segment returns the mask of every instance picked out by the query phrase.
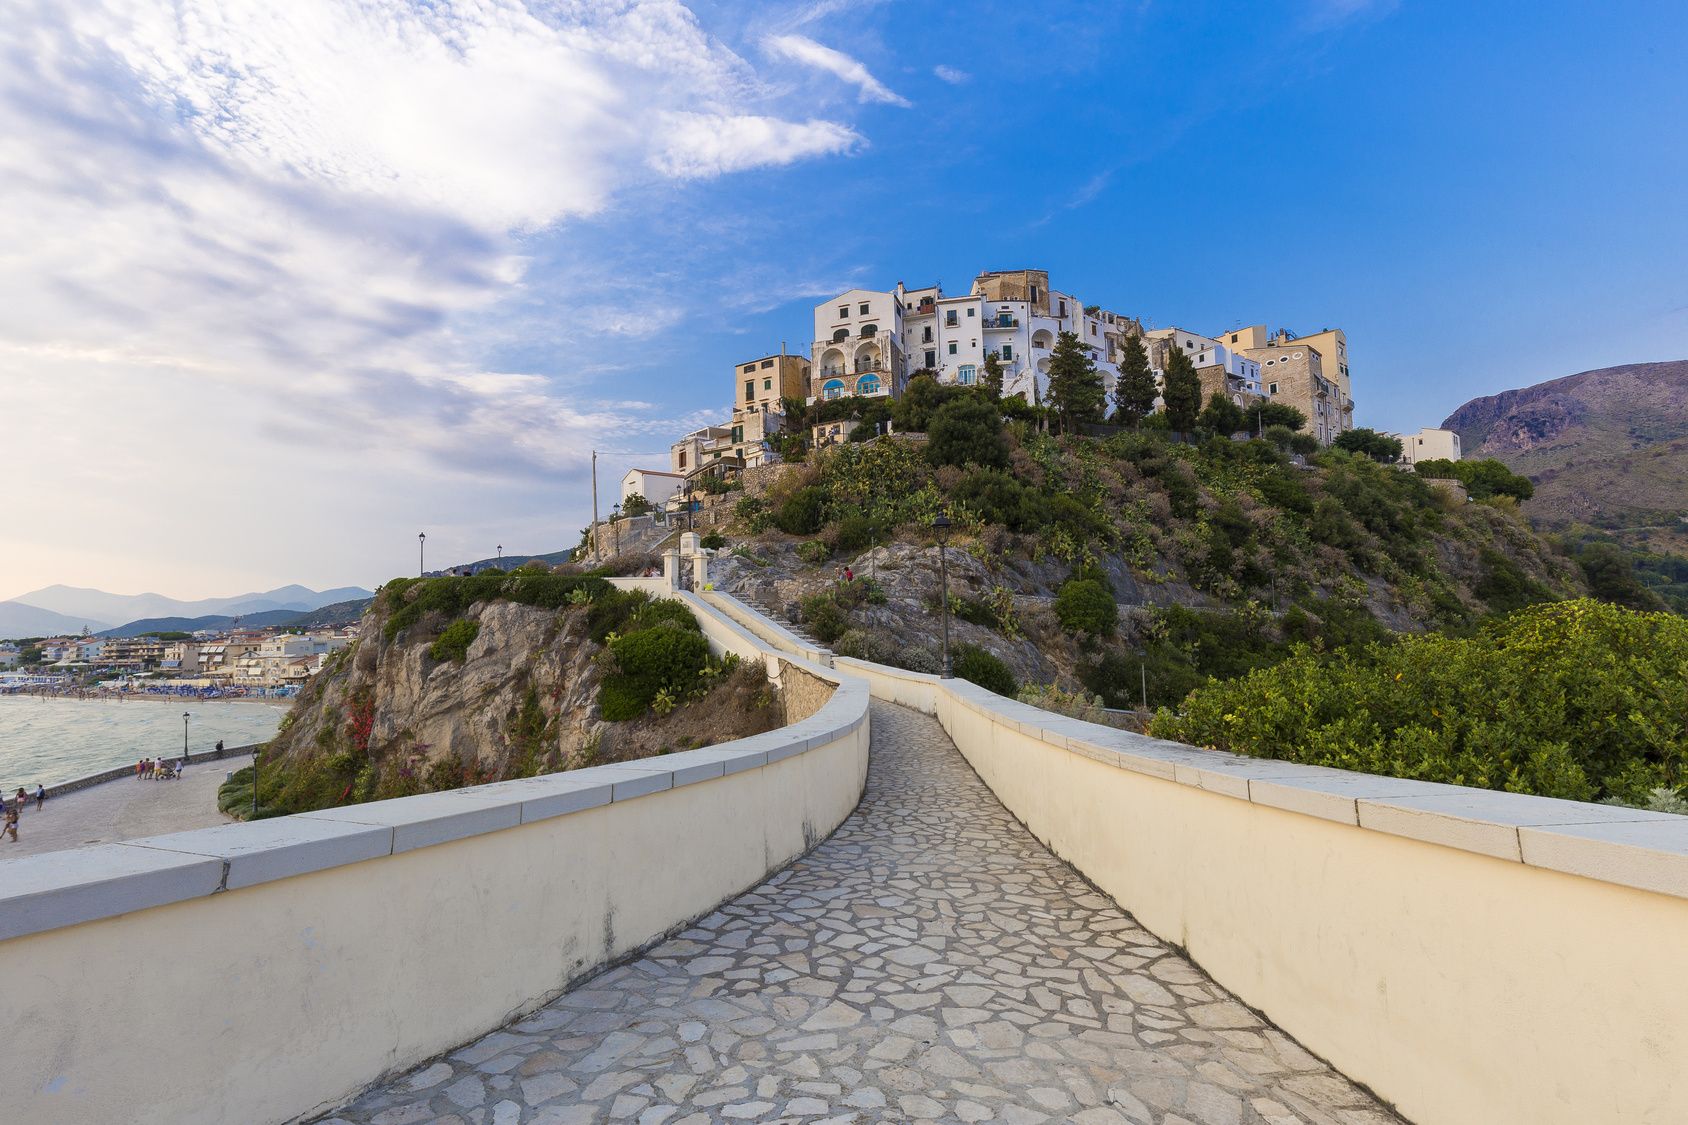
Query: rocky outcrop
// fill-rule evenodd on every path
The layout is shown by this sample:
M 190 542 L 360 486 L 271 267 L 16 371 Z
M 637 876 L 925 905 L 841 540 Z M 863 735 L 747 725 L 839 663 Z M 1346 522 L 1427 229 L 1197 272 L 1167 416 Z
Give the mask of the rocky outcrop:
M 604 673 L 603 649 L 589 638 L 585 605 L 555 610 L 501 601 L 473 604 L 462 618 L 479 627 L 460 660 L 436 655 L 434 643 L 450 622 L 429 614 L 389 639 L 384 636 L 387 618 L 379 602 L 364 619 L 356 644 L 340 662 L 317 676 L 296 702 L 270 753 L 284 767 L 304 769 L 323 757 L 349 753 L 369 762 L 379 778 L 361 797 L 392 795 L 407 788 L 442 788 L 447 782 L 472 783 L 634 758 L 729 740 L 782 725 L 784 709 L 759 666 L 743 665 L 700 700 L 680 706 L 667 715 L 607 723 L 598 710 L 598 692 Z

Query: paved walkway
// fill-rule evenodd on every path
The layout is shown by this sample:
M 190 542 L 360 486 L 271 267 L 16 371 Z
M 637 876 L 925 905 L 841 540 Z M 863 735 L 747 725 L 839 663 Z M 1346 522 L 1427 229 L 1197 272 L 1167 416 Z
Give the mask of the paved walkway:
M 1074 1122 L 1080 1125 L 1270 1125 L 1397 1122 L 1374 1100 L 1255 1016 L 1056 860 L 1007 813 L 967 765 L 932 718 L 875 702 L 870 778 L 864 803 L 840 830 L 798 863 L 633 963 L 611 970 L 528 1017 L 362 1097 L 326 1121 L 364 1125 L 576 1125 L 603 1121 L 655 1125 L 706 1125 L 719 1122 Z
M 250 758 L 231 759 L 190 765 L 180 781 L 140 781 L 128 777 L 48 799 L 38 812 L 32 800 L 21 819 L 18 843 L 0 837 L 0 862 L 17 857 L 217 825 L 229 822 L 217 809 L 216 795 L 228 772 L 250 765 Z

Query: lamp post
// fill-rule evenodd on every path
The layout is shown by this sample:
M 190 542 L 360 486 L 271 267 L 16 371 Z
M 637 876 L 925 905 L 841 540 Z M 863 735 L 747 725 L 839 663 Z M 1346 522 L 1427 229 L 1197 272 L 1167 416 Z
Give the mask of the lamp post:
M 613 539 L 613 546 L 615 555 L 619 556 L 619 523 L 621 504 L 618 502 L 612 506 L 612 516 L 611 520 Z
M 252 815 L 255 819 L 258 812 L 258 787 L 259 777 L 260 749 L 255 747 L 253 751 L 252 807 Z
M 497 562 L 499 567 L 502 568 L 502 546 L 500 543 L 497 547 Z
M 189 725 L 190 713 L 184 712 L 182 716 L 184 723 L 184 734 L 183 755 L 182 759 L 184 766 L 188 758 L 189 734 Z
M 419 550 L 419 578 L 425 576 L 425 532 L 419 532 L 418 538 Z
M 939 538 L 941 585 L 942 623 L 942 678 L 953 678 L 953 670 L 950 647 L 950 635 L 947 578 L 947 535 L 952 523 L 945 514 L 941 513 L 934 519 L 932 526 Z

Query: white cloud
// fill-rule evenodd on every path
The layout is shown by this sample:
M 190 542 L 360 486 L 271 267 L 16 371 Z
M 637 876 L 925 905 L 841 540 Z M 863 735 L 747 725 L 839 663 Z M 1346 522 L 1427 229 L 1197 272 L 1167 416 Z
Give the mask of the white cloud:
M 934 66 L 933 74 L 941 80 L 952 85 L 960 85 L 969 82 L 972 77 L 970 73 L 944 64 Z
M 912 104 L 876 79 L 863 63 L 849 55 L 821 44 L 802 35 L 786 34 L 767 37 L 763 42 L 764 47 L 772 56 L 788 59 L 824 71 L 858 88 L 860 101 L 875 102 L 907 107 Z
M 588 276 L 555 233 L 630 194 L 671 190 L 663 185 L 856 150 L 863 140 L 846 123 L 782 115 L 748 67 L 673 0 L 443 0 L 415 5 L 394 0 L 83 0 L 10 0 L 0 27 L 0 209 L 8 227 L 0 265 L 0 442 L 12 464 L 54 465 L 75 451 L 104 470 L 56 475 L 51 498 L 0 519 L 9 540 L 27 522 L 32 546 L 0 556 L 0 590 L 58 580 L 119 585 L 99 544 L 121 536 L 138 574 L 199 576 L 215 567 L 183 525 L 184 496 L 215 511 L 240 512 L 255 497 L 296 514 L 311 534 L 268 533 L 260 515 L 227 519 L 244 540 L 239 567 L 261 557 L 276 579 L 346 577 L 390 518 L 414 523 L 419 512 L 358 508 L 366 487 L 441 499 L 430 519 L 471 482 L 507 494 L 576 489 L 592 445 L 659 444 L 689 421 L 646 406 L 599 403 L 590 390 L 608 356 L 625 355 L 627 332 L 677 324 L 686 311 L 619 277 L 609 260 Z M 544 373 L 494 353 L 516 345 L 488 334 L 504 323 L 551 333 L 528 350 L 543 357 Z M 479 494 L 456 513 L 463 521 L 498 506 Z M 323 500 L 320 521 L 307 503 L 276 500 L 279 494 Z M 86 558 L 95 572 L 71 575 L 71 557 Z

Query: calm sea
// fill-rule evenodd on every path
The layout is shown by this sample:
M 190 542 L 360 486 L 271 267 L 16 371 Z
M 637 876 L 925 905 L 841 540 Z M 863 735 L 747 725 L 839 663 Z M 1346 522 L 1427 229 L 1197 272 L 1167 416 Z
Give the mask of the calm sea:
M 286 707 L 260 702 L 131 700 L 126 702 L 9 696 L 0 696 L 0 791 L 9 792 L 21 785 L 33 790 L 37 781 L 48 786 L 98 771 L 136 762 L 143 757 L 179 757 L 183 743 L 183 711 L 188 712 L 189 747 L 193 753 L 211 749 L 221 739 L 228 747 L 266 741 L 275 733 Z

